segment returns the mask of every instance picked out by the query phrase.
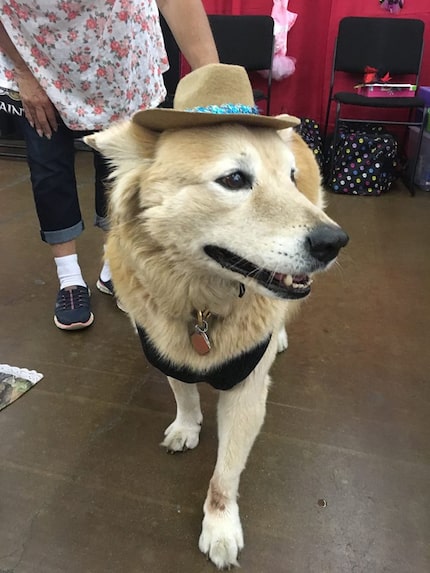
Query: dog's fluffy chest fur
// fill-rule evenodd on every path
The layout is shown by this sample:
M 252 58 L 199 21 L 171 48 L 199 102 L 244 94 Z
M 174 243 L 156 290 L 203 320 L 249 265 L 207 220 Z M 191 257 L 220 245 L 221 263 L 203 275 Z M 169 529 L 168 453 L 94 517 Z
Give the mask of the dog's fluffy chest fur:
M 189 282 L 170 265 L 168 273 L 152 273 L 151 265 L 158 257 L 150 258 L 147 268 L 143 267 L 138 276 L 130 266 L 134 264 L 127 248 L 121 249 L 117 241 L 109 240 L 107 253 L 115 276 L 128 276 L 130 280 L 118 283 L 117 293 L 121 301 L 126 301 L 127 309 L 135 323 L 142 328 L 147 337 L 163 359 L 169 360 L 176 364 L 185 364 L 193 371 L 205 371 L 221 365 L 257 347 L 269 339 L 272 333 L 276 333 L 285 321 L 289 303 L 281 300 L 270 299 L 245 289 L 245 293 L 241 296 L 240 282 L 197 275 Z M 197 314 L 198 310 L 210 312 L 207 321 L 211 348 L 208 354 L 200 355 L 191 344 L 191 337 L 197 323 Z

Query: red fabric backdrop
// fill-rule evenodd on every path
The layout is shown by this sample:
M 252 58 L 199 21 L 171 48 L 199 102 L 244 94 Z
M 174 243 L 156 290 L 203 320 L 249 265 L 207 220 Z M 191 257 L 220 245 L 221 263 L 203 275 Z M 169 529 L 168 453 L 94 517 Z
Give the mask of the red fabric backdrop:
M 399 16 L 391 16 L 379 6 L 379 0 L 290 0 L 288 7 L 290 11 L 298 14 L 297 20 L 288 35 L 288 55 L 296 58 L 296 71 L 292 76 L 281 81 L 274 81 L 271 114 L 286 112 L 302 117 L 310 117 L 321 123 L 323 122 L 328 94 L 334 43 L 339 20 L 345 16 L 380 16 L 421 18 L 426 24 L 425 38 L 426 40 L 421 85 L 430 85 L 430 0 L 405 0 L 405 6 Z M 203 0 L 207 13 L 260 14 L 270 14 L 273 6 L 273 0 Z M 255 84 L 260 81 L 256 77 Z

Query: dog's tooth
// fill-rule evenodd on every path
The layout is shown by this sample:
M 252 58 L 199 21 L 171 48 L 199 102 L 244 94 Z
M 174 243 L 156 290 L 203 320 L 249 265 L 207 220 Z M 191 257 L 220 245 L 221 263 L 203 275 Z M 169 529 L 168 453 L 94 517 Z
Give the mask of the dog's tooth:
M 289 274 L 285 276 L 284 280 L 284 284 L 287 286 L 291 286 L 293 283 L 293 279 L 292 275 L 289 275 Z
M 313 281 L 311 280 L 313 279 L 309 279 L 306 283 L 293 283 L 292 286 L 293 288 L 298 290 L 301 289 L 306 289 L 310 287 Z

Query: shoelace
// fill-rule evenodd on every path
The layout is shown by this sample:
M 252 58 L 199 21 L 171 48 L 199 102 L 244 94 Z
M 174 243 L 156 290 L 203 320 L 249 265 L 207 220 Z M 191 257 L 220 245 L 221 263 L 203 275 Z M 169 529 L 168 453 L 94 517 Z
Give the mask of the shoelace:
M 73 310 L 79 308 L 88 306 L 88 293 L 85 287 L 67 287 L 60 291 L 61 295 L 61 299 L 57 303 L 61 308 L 63 310 Z

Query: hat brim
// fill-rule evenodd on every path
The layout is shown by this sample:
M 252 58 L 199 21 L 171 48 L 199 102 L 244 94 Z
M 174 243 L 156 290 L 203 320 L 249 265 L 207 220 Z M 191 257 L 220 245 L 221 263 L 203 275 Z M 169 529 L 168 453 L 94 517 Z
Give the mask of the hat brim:
M 300 124 L 300 119 L 296 117 L 285 114 L 279 117 L 249 114 L 222 114 L 199 112 L 192 112 L 161 108 L 146 110 L 136 112 L 132 117 L 132 121 L 137 124 L 148 129 L 159 132 L 171 129 L 175 129 L 210 126 L 218 124 L 231 123 L 236 123 L 258 127 L 263 127 L 280 130 L 296 126 Z

